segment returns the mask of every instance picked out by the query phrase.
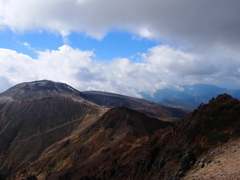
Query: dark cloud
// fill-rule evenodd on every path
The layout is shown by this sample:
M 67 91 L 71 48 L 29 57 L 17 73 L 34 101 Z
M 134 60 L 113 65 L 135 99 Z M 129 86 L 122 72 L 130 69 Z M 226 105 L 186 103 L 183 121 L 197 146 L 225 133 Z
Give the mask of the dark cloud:
M 239 9 L 240 5 L 240 1 L 236 0 L 203 0 L 199 1 L 185 0 L 171 0 L 167 1 L 163 0 L 124 0 L 120 1 L 104 0 L 91 0 L 87 1 L 83 0 L 79 1 L 75 0 L 57 0 L 46 1 L 37 0 L 33 2 L 29 0 L 17 1 L 12 0 L 6 1 L 1 0 L 2 11 L 0 13 L 0 24 L 18 30 L 23 30 L 43 28 L 53 31 L 59 32 L 65 35 L 72 31 L 81 32 L 101 39 L 108 31 L 115 29 L 131 31 L 140 35 L 142 29 L 147 28 L 154 38 L 167 42 L 200 45 L 214 45 L 218 44 L 233 45 L 231 44 L 239 45 L 240 41 L 240 13 Z

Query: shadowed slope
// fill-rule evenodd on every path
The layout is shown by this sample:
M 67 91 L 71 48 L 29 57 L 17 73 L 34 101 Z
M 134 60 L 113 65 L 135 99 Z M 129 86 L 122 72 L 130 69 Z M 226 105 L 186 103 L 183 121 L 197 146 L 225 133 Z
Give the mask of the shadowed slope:
M 153 116 L 164 118 L 173 117 L 180 119 L 184 117 L 189 111 L 177 108 L 174 108 L 161 105 L 160 104 L 149 101 L 142 99 L 131 97 L 116 94 L 104 92 L 92 91 L 83 91 L 84 95 L 89 99 L 94 102 L 100 105 L 108 107 L 118 107 L 123 106 L 134 109 L 140 112 L 144 113 L 148 115 Z

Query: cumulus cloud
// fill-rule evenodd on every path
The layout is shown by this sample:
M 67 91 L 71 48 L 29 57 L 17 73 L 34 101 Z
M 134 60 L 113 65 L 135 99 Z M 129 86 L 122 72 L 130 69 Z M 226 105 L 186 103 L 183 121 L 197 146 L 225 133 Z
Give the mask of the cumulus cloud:
M 58 81 L 65 81 L 71 84 L 77 84 L 75 74 L 81 71 L 81 68 L 90 67 L 92 62 L 90 58 L 93 55 L 92 52 L 86 51 L 81 51 L 75 50 L 67 46 L 62 46 L 56 51 L 49 51 L 49 50 L 42 52 L 38 52 L 38 59 L 33 59 L 26 55 L 10 50 L 4 49 L 0 49 L 0 76 L 5 77 L 9 83 L 14 84 L 26 81 L 30 81 L 38 79 L 50 79 Z
M 206 83 L 234 83 L 239 82 L 240 74 L 240 62 L 236 65 L 235 60 L 230 60 L 225 63 L 225 68 L 223 69 L 219 61 L 210 61 L 206 64 L 204 60 L 205 57 L 190 53 L 164 45 L 157 46 L 149 49 L 149 52 L 141 55 L 142 60 L 138 62 L 133 62 L 129 59 L 125 58 L 118 58 L 108 62 L 93 60 L 94 53 L 90 51 L 82 51 L 78 49 L 74 49 L 67 45 L 63 45 L 57 50 L 38 51 L 38 58 L 34 59 L 26 55 L 16 52 L 12 50 L 0 49 L 0 75 L 1 83 L 5 83 L 0 89 L 2 92 L 5 88 L 18 83 L 36 80 L 47 79 L 66 83 L 80 90 L 98 90 L 118 93 L 132 96 L 141 97 L 140 92 L 144 92 L 152 95 L 156 90 L 164 88 L 174 88 L 179 89 L 180 86 L 185 84 Z
M 33 1 L 29 0 L 0 0 L 0 26 L 7 27 L 15 31 L 35 30 L 46 29 L 50 31 L 59 33 L 65 36 L 73 31 L 77 32 L 100 39 L 108 32 L 114 29 L 125 30 L 135 33 L 142 37 L 158 39 L 165 42 L 176 43 L 182 43 L 190 46 L 195 45 L 206 48 L 206 46 L 217 46 L 221 45 L 235 47 L 239 48 L 240 40 L 240 12 L 239 10 L 240 2 L 236 0 L 203 0 L 199 1 L 185 0 L 173 0 L 169 1 L 161 0 L 123 0 L 119 1 L 105 0 L 42 0 L 37 0 Z

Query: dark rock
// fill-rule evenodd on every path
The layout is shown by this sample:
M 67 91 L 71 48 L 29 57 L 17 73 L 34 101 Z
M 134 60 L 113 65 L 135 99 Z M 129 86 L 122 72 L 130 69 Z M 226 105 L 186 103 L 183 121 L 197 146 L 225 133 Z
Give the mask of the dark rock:
M 196 160 L 196 158 L 193 152 L 189 150 L 187 150 L 182 159 L 180 163 L 180 167 L 178 173 L 176 174 L 180 177 L 183 177 L 190 168 L 191 166 L 195 164 Z
M 1 173 L 0 176 L 0 180 L 5 180 L 5 178 Z
M 37 180 L 37 177 L 34 175 L 30 175 L 30 176 L 25 179 L 27 180 Z

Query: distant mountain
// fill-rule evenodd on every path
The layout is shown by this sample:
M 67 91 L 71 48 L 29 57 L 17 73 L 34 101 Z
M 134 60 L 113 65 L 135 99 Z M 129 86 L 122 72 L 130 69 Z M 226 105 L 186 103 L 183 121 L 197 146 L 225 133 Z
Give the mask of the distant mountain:
M 232 94 L 233 97 L 239 99 L 240 101 L 240 90 L 238 90 L 233 93 Z
M 197 108 L 198 104 L 196 104 L 184 101 L 177 99 L 170 98 L 168 99 L 163 99 L 163 100 L 159 102 L 159 104 L 171 107 L 179 108 L 184 109 L 190 110 L 191 111 Z
M 164 118 L 173 117 L 180 119 L 184 117 L 188 112 L 189 111 L 178 108 L 174 108 L 161 105 L 160 104 L 149 101 L 142 99 L 131 97 L 121 95 L 117 94 L 104 92 L 96 91 L 84 91 L 83 93 L 88 99 L 97 104 L 110 108 L 115 107 L 119 107 L 123 106 L 134 109 L 140 112 L 144 113 L 148 115 L 153 116 Z
M 223 88 L 214 85 L 200 84 L 196 84 L 194 85 L 188 85 L 180 86 L 181 90 L 165 89 L 159 90 L 153 95 L 155 96 L 150 96 L 143 93 L 142 92 L 143 99 L 145 99 L 165 105 L 166 105 L 166 102 L 163 102 L 167 99 L 174 99 L 180 102 L 181 100 L 183 104 L 186 103 L 190 103 L 195 106 L 192 107 L 196 108 L 199 104 L 204 103 L 208 103 L 208 101 L 214 97 L 216 97 L 220 94 L 222 94 L 226 93 L 231 95 L 236 98 L 240 98 L 240 92 L 239 90 L 235 90 Z M 169 101 L 168 106 L 175 107 L 175 106 L 174 102 L 172 105 Z M 193 109 L 191 106 L 190 108 L 185 108 L 189 110 Z M 184 105 L 181 106 L 184 107 Z

